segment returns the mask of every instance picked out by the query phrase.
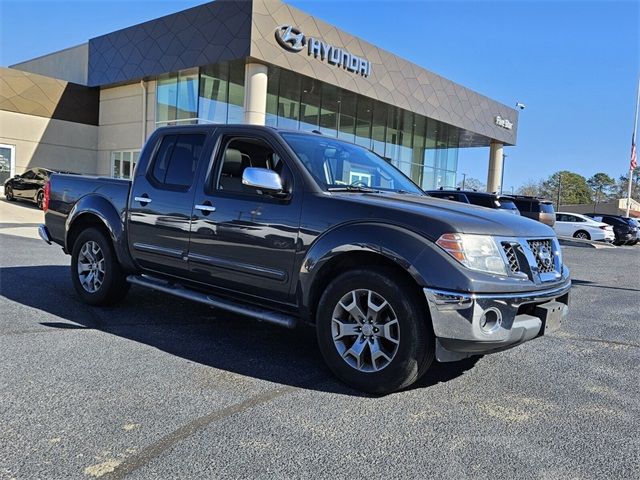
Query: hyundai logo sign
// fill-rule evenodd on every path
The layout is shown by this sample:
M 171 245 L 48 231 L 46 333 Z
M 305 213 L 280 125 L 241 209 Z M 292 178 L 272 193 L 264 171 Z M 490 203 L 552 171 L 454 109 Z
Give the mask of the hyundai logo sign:
M 312 37 L 307 38 L 301 30 L 295 27 L 288 25 L 280 25 L 275 30 L 275 37 L 280 46 L 289 51 L 294 52 L 300 52 L 307 46 L 307 55 L 337 66 L 357 74 L 367 77 L 371 74 L 371 65 L 369 61 L 361 57 L 354 55 L 344 49 L 329 44 L 319 39 Z
M 293 52 L 297 52 L 303 49 L 306 43 L 305 35 L 299 30 L 291 26 L 285 25 L 277 28 L 275 32 L 275 38 L 282 47 Z

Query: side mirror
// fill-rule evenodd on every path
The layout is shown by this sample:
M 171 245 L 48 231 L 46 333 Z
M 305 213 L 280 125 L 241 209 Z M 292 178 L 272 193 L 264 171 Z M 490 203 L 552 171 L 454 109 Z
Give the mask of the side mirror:
M 269 169 L 252 167 L 248 167 L 244 169 L 242 176 L 242 184 L 260 190 L 264 193 L 273 194 L 279 194 L 283 193 L 283 187 L 281 178 L 277 173 Z
M 18 179 L 16 178 L 21 178 L 21 175 L 17 174 L 12 178 Z

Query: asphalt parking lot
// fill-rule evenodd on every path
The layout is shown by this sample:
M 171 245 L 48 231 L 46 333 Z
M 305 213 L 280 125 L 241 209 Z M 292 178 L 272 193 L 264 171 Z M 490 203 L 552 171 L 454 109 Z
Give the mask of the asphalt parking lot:
M 68 272 L 69 258 L 58 248 L 31 237 L 41 212 L 33 211 L 12 222 L 1 205 L 0 230 L 0 479 L 65 478 L 410 478 L 637 478 L 640 470 L 640 394 L 640 247 L 594 249 L 567 247 L 563 250 L 574 280 L 571 318 L 560 331 L 503 353 L 440 366 L 410 390 L 379 398 L 364 396 L 343 386 L 325 369 L 311 331 L 278 329 L 136 287 L 118 308 L 91 308 L 77 301 Z M 32 207 L 11 205 L 14 212 Z

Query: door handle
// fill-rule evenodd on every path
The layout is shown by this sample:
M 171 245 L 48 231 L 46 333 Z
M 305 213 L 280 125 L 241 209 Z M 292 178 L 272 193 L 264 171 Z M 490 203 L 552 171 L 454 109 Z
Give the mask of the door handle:
M 198 204 L 199 205 L 195 205 L 195 208 L 203 212 L 215 212 L 216 208 L 213 206 L 212 205 Z
M 149 197 L 143 196 L 138 196 L 134 197 L 134 200 L 141 203 L 151 203 L 152 201 Z

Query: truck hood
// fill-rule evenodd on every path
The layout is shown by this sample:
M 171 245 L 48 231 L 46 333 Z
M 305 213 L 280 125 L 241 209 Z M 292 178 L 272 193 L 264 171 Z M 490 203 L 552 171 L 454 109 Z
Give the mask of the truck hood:
M 537 221 L 501 210 L 488 208 L 432 197 L 389 192 L 373 193 L 333 192 L 332 195 L 339 196 L 348 201 L 366 204 L 374 208 L 375 216 L 372 211 L 372 217 L 382 218 L 406 225 L 411 230 L 418 231 L 427 237 L 436 240 L 441 234 L 452 232 L 513 237 L 556 237 L 553 229 Z

